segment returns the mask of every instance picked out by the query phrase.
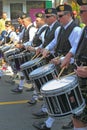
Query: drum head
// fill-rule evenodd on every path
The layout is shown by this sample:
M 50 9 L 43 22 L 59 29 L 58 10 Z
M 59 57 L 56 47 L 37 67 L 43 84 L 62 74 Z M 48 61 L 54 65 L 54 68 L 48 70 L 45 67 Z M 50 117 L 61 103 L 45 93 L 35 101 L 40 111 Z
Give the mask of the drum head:
M 9 46 L 6 46 L 2 48 L 2 52 L 7 51 L 9 48 L 10 50 L 11 45 L 7 45 Z
M 20 66 L 21 69 L 33 66 L 36 62 L 37 64 L 40 58 L 35 58 L 37 59 L 31 60 L 25 63 Z
M 41 89 L 42 93 L 44 92 L 48 92 L 47 93 L 55 91 L 56 93 L 56 91 L 60 93 L 62 92 L 66 92 L 64 91 L 69 90 L 76 86 L 77 82 L 77 76 L 75 75 L 71 76 L 67 76 L 64 78 L 63 78 L 56 80 L 52 80 L 43 85 Z
M 29 77 L 35 77 L 43 75 L 42 76 L 44 75 L 42 74 L 47 74 L 51 72 L 53 72 L 53 71 L 55 67 L 55 65 L 53 64 L 48 64 L 46 65 L 45 65 L 34 70 L 29 74 Z

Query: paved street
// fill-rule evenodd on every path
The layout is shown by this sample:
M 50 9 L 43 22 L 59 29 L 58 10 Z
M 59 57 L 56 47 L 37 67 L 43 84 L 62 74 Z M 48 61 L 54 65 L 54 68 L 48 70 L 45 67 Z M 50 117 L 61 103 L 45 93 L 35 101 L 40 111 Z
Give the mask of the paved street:
M 10 84 L 5 82 L 5 80 L 9 79 L 9 73 L 5 73 L 0 80 L 0 130 L 35 130 L 37 129 L 32 126 L 32 124 L 36 121 L 42 121 L 47 119 L 48 118 L 39 119 L 35 119 L 32 114 L 32 112 L 38 111 L 41 106 L 42 102 L 43 101 L 38 101 L 38 103 L 37 104 L 32 106 L 27 103 L 27 101 L 31 98 L 32 94 L 32 92 L 26 92 L 27 87 L 29 87 L 32 85 L 30 84 L 25 84 L 25 86 L 23 92 L 24 93 L 18 94 L 11 92 L 11 89 L 15 88 L 16 85 L 17 85 L 18 81 L 19 80 L 15 80 L 16 82 L 17 83 L 14 85 Z M 55 121 L 52 127 L 52 130 L 62 130 L 61 127 L 64 124 L 69 121 L 70 117 L 71 116 L 66 116 L 68 117 L 64 117 L 60 118 L 56 117 Z

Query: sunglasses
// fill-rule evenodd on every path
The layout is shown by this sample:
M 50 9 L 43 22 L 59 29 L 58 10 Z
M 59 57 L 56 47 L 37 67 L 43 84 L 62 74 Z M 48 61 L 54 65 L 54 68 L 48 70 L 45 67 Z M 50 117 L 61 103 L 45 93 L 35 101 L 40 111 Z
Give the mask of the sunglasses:
M 10 26 L 6 26 L 4 27 L 8 27 Z
M 49 18 L 53 16 L 54 15 L 49 15 L 51 16 L 46 16 L 44 17 Z
M 58 18 L 62 18 L 65 14 L 60 14 L 62 15 L 58 15 Z
M 64 14 L 62 14 L 58 15 L 58 18 L 62 18 L 63 16 L 68 14 L 70 12 L 66 11 L 68 12 L 64 12 Z
M 80 10 L 80 14 L 84 13 L 82 12 L 87 12 L 87 10 Z

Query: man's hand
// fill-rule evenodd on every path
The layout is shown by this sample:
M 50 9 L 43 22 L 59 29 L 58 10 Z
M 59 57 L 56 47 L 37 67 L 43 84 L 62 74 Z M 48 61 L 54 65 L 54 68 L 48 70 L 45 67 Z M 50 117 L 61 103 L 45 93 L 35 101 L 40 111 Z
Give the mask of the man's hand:
M 60 60 L 59 57 L 56 57 L 54 58 L 49 62 L 52 63 L 56 65 L 60 64 Z
M 61 62 L 61 68 L 66 67 L 67 68 L 69 66 L 72 55 L 73 54 L 69 52 Z
M 25 47 L 21 44 L 16 44 L 15 47 L 20 49 Z
M 36 52 L 34 51 L 36 51 L 34 47 L 30 46 L 29 45 L 26 49 L 30 51 Z
M 40 54 L 42 51 L 41 47 L 40 49 L 39 47 L 36 51 L 36 55 Z
M 77 69 L 75 71 L 78 76 L 83 78 L 87 78 L 87 66 L 79 66 L 81 67 L 77 67 Z
M 45 59 L 46 56 L 47 58 L 50 53 L 48 50 L 44 49 L 42 50 L 42 54 Z

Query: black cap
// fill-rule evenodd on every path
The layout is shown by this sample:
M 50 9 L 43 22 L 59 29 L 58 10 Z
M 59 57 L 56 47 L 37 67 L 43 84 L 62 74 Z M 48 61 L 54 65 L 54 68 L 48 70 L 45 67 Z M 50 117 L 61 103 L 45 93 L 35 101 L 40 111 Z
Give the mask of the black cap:
M 29 14 L 25 13 L 24 12 L 21 16 L 22 19 L 30 17 L 29 16 Z
M 5 24 L 5 26 L 11 26 L 12 24 L 12 22 L 10 21 L 6 21 Z
M 45 14 L 53 14 L 57 15 L 57 11 L 56 8 L 48 8 L 46 9 L 45 10 Z
M 45 14 L 41 12 L 39 12 L 35 14 L 35 16 L 41 18 L 45 18 Z
M 65 11 L 69 11 L 72 12 L 72 7 L 70 5 L 66 4 L 63 4 L 56 7 L 57 12 Z
M 87 0 L 77 0 L 77 3 L 80 5 L 87 5 Z

